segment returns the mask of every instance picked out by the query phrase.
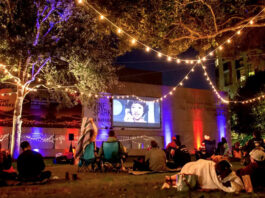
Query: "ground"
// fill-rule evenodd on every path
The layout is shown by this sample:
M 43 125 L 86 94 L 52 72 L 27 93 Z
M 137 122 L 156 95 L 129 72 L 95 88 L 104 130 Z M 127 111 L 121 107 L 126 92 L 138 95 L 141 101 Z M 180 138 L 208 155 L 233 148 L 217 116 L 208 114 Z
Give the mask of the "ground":
M 231 194 L 218 191 L 212 192 L 201 192 L 197 191 L 189 193 L 182 193 L 178 192 L 174 189 L 165 190 L 161 190 L 162 183 L 166 174 L 153 174 L 137 176 L 131 175 L 124 173 L 93 173 L 89 172 L 85 173 L 77 173 L 77 166 L 71 165 L 52 165 L 50 162 L 46 161 L 47 167 L 48 170 L 52 171 L 53 176 L 51 177 L 57 176 L 59 179 L 52 181 L 47 184 L 4 187 L 0 188 L 0 198 L 13 198 L 26 197 L 28 198 L 35 197 L 39 198 L 46 197 L 52 198 L 56 197 L 60 198 L 61 197 L 65 198 L 72 197 L 139 197 L 148 197 L 152 198 L 159 197 L 173 197 L 184 198 L 188 197 L 197 198 L 213 198 L 248 197 L 265 197 L 262 193 L 253 193 L 249 194 L 245 193 L 235 194 Z M 72 182 L 72 174 L 76 173 L 78 174 L 78 180 Z M 70 177 L 69 181 L 65 180 L 65 172 L 69 172 Z M 235 168 L 239 167 L 237 163 L 234 167 Z

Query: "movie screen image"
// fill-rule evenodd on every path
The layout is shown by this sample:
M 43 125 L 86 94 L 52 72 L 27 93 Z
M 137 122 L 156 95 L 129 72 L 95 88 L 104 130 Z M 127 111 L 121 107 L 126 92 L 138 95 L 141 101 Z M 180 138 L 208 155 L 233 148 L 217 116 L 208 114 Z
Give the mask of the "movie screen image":
M 137 128 L 137 127 L 146 128 L 160 128 L 160 102 L 156 102 L 155 103 L 154 98 L 148 98 L 146 97 L 141 99 L 146 100 L 146 102 L 143 102 L 133 98 L 119 99 L 113 99 L 113 100 L 112 113 L 113 111 L 112 118 L 113 126 Z

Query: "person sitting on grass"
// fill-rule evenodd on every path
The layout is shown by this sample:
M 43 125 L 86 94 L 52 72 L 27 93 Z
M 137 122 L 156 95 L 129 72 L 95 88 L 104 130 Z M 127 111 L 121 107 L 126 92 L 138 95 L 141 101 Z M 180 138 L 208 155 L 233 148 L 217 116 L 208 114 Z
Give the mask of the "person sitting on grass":
M 232 148 L 232 160 L 235 161 L 240 161 L 242 157 L 242 149 L 240 147 L 240 143 L 238 142 L 236 142 Z
M 245 175 L 249 175 L 251 180 L 251 181 L 254 191 L 261 190 L 265 188 L 265 179 L 264 181 L 265 175 L 265 153 L 263 150 L 259 149 L 255 149 L 250 152 L 250 164 L 245 167 L 240 169 L 236 171 L 236 174 L 241 177 Z
M 7 152 L 9 151 L 3 150 L 1 148 L 1 141 L 0 143 L 0 186 L 4 186 L 8 185 L 8 181 L 11 180 L 16 180 L 17 176 L 17 175 L 15 171 L 12 166 L 12 160 L 11 155 Z
M 49 179 L 51 175 L 51 171 L 43 171 L 45 168 L 45 166 L 43 158 L 41 154 L 37 152 L 31 150 L 31 146 L 30 146 L 29 142 L 25 141 L 23 142 L 22 142 L 20 146 L 23 152 L 20 154 L 17 160 L 17 167 L 19 174 L 19 180 L 24 181 L 43 181 L 43 182 Z
M 229 162 L 225 160 L 223 160 L 218 163 L 216 163 L 213 161 L 201 159 L 194 162 L 190 162 L 185 165 L 184 166 L 181 170 L 180 174 L 189 174 L 196 175 L 198 178 L 198 184 L 201 189 L 206 190 L 222 190 L 226 192 L 237 192 L 241 191 L 244 187 L 242 182 L 240 178 L 231 170 L 231 166 Z M 174 176 L 166 176 L 165 179 L 166 180 L 162 188 L 169 188 L 172 184 L 173 186 L 177 185 L 176 183 L 177 175 L 172 175 Z
M 159 147 L 156 141 L 152 140 L 151 143 L 151 148 L 145 155 L 145 163 L 147 163 L 149 168 L 149 170 L 154 171 L 164 171 L 168 170 L 167 166 L 166 165 L 166 153 L 161 149 Z

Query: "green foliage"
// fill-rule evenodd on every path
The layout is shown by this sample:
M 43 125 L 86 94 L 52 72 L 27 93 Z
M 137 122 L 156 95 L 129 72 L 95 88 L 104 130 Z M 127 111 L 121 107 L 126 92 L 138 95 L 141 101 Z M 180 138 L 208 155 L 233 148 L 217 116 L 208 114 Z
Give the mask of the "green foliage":
M 0 62 L 6 65 L 11 72 L 20 79 L 22 84 L 31 79 L 32 67 L 35 66 L 35 72 L 40 68 L 41 60 L 50 57 L 51 61 L 44 66 L 36 78 L 43 79 L 39 83 L 37 79 L 30 84 L 29 88 L 37 87 L 40 88 L 49 88 L 50 96 L 67 106 L 72 106 L 78 101 L 85 102 L 89 101 L 94 102 L 89 96 L 91 94 L 97 94 L 106 91 L 108 88 L 117 84 L 117 79 L 115 73 L 116 69 L 113 63 L 116 57 L 128 49 L 120 39 L 108 29 L 99 24 L 96 18 L 94 12 L 76 4 L 74 0 L 69 0 L 65 1 L 61 4 L 57 4 L 58 9 L 49 16 L 46 21 L 41 24 L 38 44 L 34 45 L 38 34 L 36 23 L 38 10 L 42 15 L 39 20 L 42 21 L 49 12 L 50 8 L 47 9 L 48 3 L 44 0 L 36 1 L 30 0 L 21 2 L 20 0 L 12 1 L 8 0 L 0 3 Z M 69 15 L 66 20 L 56 23 L 61 15 L 59 13 L 64 10 Z M 82 95 L 78 94 L 67 94 L 69 89 L 84 93 Z M 54 22 L 54 28 L 49 32 L 50 24 Z M 1 80 L 6 81 L 3 75 Z M 58 3 L 59 0 L 52 0 Z
M 258 131 L 264 134 L 265 128 L 265 102 L 263 98 L 262 100 L 247 104 L 244 105 L 240 104 L 231 104 L 230 108 L 231 110 L 230 115 L 231 113 L 231 128 L 237 133 L 251 134 L 255 131 Z M 248 78 L 245 85 L 238 90 L 237 98 L 236 96 L 235 100 L 243 100 L 259 96 L 265 93 L 265 71 L 259 72 L 254 76 Z

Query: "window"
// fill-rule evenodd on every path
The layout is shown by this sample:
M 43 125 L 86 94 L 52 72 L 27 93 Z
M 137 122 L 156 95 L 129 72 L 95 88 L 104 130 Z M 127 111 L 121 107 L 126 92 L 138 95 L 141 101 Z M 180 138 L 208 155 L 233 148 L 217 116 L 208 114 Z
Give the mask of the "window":
M 231 62 L 227 62 L 223 64 L 223 70 L 224 72 L 229 71 L 229 70 L 231 67 Z
M 249 71 L 249 76 L 254 76 L 255 75 L 255 71 L 251 71 L 250 73 Z
M 236 60 L 235 63 L 235 68 L 238 69 L 242 68 L 244 66 L 243 63 L 243 58 Z
M 246 76 L 242 75 L 241 77 L 240 75 L 240 82 L 242 82 L 246 80 Z

